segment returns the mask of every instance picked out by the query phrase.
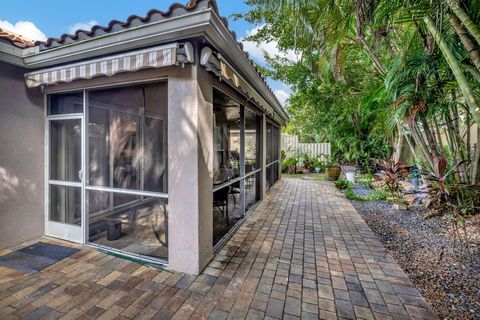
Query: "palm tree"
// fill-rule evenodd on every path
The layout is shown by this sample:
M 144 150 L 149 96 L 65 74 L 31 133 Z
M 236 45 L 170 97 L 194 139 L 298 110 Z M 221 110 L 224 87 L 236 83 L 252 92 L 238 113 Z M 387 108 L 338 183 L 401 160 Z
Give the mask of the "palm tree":
M 453 54 L 450 48 L 445 41 L 441 33 L 437 29 L 434 22 L 429 16 L 425 16 L 424 21 L 430 33 L 434 36 L 435 40 L 439 46 L 456 79 L 461 90 L 475 122 L 480 126 L 480 106 L 470 85 L 462 70 L 458 61 Z
M 469 16 L 461 6 L 458 0 L 446 0 L 446 2 L 452 11 L 466 28 L 479 45 L 480 45 L 480 27 L 476 24 L 472 20 Z

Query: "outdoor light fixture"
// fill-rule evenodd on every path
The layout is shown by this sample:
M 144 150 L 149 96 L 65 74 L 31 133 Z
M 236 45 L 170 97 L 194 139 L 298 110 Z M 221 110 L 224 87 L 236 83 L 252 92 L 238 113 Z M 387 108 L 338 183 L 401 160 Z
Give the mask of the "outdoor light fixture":
M 184 42 L 186 43 L 181 44 L 181 47 L 177 49 L 177 64 L 181 64 L 182 68 L 183 68 L 186 63 L 193 63 L 194 61 L 194 49 L 192 43 L 188 42 Z
M 194 48 L 192 44 L 193 43 L 187 42 L 183 44 L 183 46 L 185 51 L 187 62 L 192 63 L 194 62 Z
M 214 55 L 213 50 L 208 47 L 204 47 L 201 52 L 200 59 L 200 64 L 205 67 L 207 71 L 209 71 L 213 72 L 216 76 L 220 76 L 221 74 L 221 67 L 220 62 Z

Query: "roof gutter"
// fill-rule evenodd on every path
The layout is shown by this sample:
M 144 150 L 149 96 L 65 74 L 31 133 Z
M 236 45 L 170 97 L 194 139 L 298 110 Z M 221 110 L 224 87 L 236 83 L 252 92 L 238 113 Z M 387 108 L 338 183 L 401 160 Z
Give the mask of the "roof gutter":
M 1 61 L 18 66 L 22 67 L 26 67 L 25 66 L 23 58 L 24 51 L 25 49 L 18 48 L 8 44 L 0 42 L 0 61 Z

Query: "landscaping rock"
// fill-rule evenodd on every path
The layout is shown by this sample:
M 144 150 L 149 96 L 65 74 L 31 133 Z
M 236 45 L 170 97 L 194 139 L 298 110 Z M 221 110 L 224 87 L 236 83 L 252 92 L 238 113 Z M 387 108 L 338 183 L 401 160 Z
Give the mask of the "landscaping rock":
M 356 209 L 394 257 L 440 318 L 451 319 L 480 319 L 480 238 L 479 233 L 480 217 L 474 217 L 468 220 L 466 227 L 469 243 L 468 247 L 462 252 L 459 247 L 458 242 L 452 235 L 450 224 L 446 219 L 440 218 L 425 219 L 427 213 L 423 207 L 417 206 L 411 207 L 409 211 L 393 209 L 391 204 L 384 202 L 363 202 L 351 201 Z

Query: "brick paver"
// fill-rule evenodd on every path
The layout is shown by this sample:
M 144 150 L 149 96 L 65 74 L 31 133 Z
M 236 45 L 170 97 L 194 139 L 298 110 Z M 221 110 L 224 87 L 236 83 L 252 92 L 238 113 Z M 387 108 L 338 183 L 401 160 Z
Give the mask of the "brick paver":
M 0 319 L 207 319 L 338 319 L 436 319 L 419 292 L 412 285 L 404 273 L 348 201 L 337 195 L 329 184 L 315 181 L 296 179 L 283 179 L 272 188 L 266 198 L 249 217 L 201 275 L 194 277 L 185 274 L 156 270 L 82 247 L 81 251 L 35 274 L 24 274 L 0 266 Z M 10 252 L 4 249 L 0 254 Z

